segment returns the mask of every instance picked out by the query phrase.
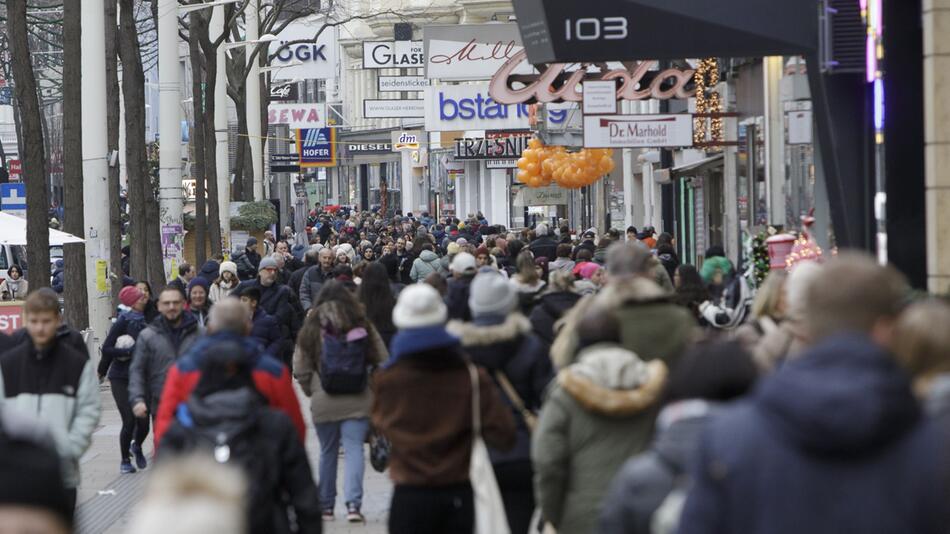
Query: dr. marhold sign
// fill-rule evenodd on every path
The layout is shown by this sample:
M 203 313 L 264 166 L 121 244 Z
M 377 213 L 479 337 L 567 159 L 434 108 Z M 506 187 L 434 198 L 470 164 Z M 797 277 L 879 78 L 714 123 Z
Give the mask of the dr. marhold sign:
M 628 115 L 584 116 L 584 148 L 684 147 L 692 145 L 693 121 L 689 114 L 668 114 L 666 115 Z

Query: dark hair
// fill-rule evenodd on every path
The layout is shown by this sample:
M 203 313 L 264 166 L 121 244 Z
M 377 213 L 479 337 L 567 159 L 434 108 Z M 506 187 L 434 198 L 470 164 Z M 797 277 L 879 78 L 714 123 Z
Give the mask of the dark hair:
M 434 251 L 434 249 L 433 245 L 429 242 L 425 242 L 420 248 L 424 251 Z
M 391 331 L 395 330 L 392 320 L 392 311 L 395 305 L 395 299 L 392 292 L 389 275 L 385 266 L 377 262 L 372 262 L 365 269 L 357 294 L 359 299 L 365 307 L 367 319 L 374 324 L 379 331 Z
M 665 242 L 667 243 L 662 243 L 657 246 L 656 250 L 658 255 L 665 254 L 675 254 L 675 250 L 671 243 Z
M 14 271 L 18 272 L 21 277 L 23 276 L 23 272 L 21 267 L 18 265 L 14 264 L 9 267 L 7 272 L 8 276 L 12 276 L 12 272 Z
M 724 402 L 743 396 L 751 390 L 758 376 L 757 369 L 751 357 L 737 341 L 726 341 L 708 340 L 699 343 L 685 352 L 671 372 L 664 396 L 665 403 L 688 399 L 700 399 Z
M 599 300 L 594 300 L 588 309 L 579 320 L 576 329 L 579 339 L 578 350 L 597 343 L 607 342 L 620 343 L 620 325 L 617 315 L 614 310 Z
M 632 233 L 637 234 L 638 232 L 636 228 L 637 227 L 630 225 L 632 226 L 628 226 L 626 230 L 626 233 Z
M 447 292 L 447 281 L 443 276 L 436 272 L 432 272 L 424 279 L 424 283 L 428 284 L 434 288 L 438 291 L 440 295 L 444 297 Z
M 30 293 L 26 298 L 23 310 L 25 314 L 42 313 L 51 312 L 60 315 L 60 309 L 58 295 L 52 289 L 44 287 Z
M 238 297 L 246 297 L 259 303 L 261 298 L 261 294 L 260 290 L 256 287 L 252 286 L 247 286 L 239 293 Z
M 606 249 L 614 242 L 611 238 L 607 236 L 603 236 L 598 243 L 597 246 L 598 249 Z
M 325 314 L 317 313 L 311 313 L 304 325 L 305 331 L 313 316 L 324 328 L 331 328 L 337 332 L 346 332 L 354 328 L 365 325 L 366 319 L 364 308 L 354 294 L 349 290 L 345 284 L 337 280 L 330 280 L 324 283 L 313 305 L 315 309 L 327 304 L 332 307 L 332 313 Z M 328 321 L 321 321 L 321 317 L 325 320 L 327 315 L 332 316 L 333 324 L 324 324 Z
M 587 248 L 583 248 L 579 250 L 578 249 L 575 260 L 578 264 L 579 263 L 587 261 L 587 262 L 592 261 L 593 255 L 591 251 Z
M 675 301 L 681 305 L 690 308 L 697 317 L 699 316 L 699 306 L 704 302 L 709 299 L 709 292 L 695 266 L 688 264 L 683 264 L 678 266 L 675 272 L 680 274 L 680 287 L 675 288 Z
M 353 277 L 353 271 L 351 266 L 347 264 L 341 264 L 335 266 L 332 272 L 334 278 L 341 276 Z
M 178 271 L 180 276 L 185 276 L 192 269 L 192 265 L 188 263 L 182 263 L 179 267 Z
M 518 255 L 525 246 L 524 242 L 518 239 L 515 239 L 508 242 L 508 256 L 512 258 L 517 258 Z
M 569 258 L 571 254 L 573 247 L 569 244 L 564 243 L 558 245 L 556 251 L 556 257 L 558 258 L 565 257 Z
M 668 244 L 672 246 L 673 238 L 671 234 L 667 232 L 662 232 L 657 238 L 657 245 L 658 249 L 661 244 Z

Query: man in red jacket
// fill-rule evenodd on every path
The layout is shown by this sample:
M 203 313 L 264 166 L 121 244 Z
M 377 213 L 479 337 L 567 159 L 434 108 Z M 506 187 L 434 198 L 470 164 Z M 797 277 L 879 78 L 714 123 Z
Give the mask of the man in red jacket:
M 200 380 L 202 364 L 210 348 L 221 343 L 237 343 L 244 349 L 245 357 L 251 360 L 253 381 L 257 390 L 267 399 L 269 405 L 286 413 L 297 429 L 301 442 L 305 441 L 305 427 L 298 399 L 293 388 L 290 373 L 286 366 L 271 356 L 266 354 L 258 342 L 248 337 L 251 327 L 250 316 L 246 307 L 237 299 L 224 299 L 212 308 L 208 325 L 209 335 L 198 340 L 170 369 L 163 390 L 154 429 L 154 437 L 156 449 L 162 436 L 174 419 L 175 411 L 181 403 L 186 401 Z

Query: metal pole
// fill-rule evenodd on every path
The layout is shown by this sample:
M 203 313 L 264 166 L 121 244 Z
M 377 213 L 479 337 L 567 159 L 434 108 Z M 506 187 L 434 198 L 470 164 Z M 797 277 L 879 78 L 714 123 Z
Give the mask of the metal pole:
M 92 348 L 98 347 L 100 340 L 104 340 L 110 326 L 111 294 L 108 272 L 110 253 L 110 222 L 108 209 L 102 209 L 103 200 L 109 197 L 108 179 L 106 99 L 105 31 L 104 0 L 87 0 L 82 3 L 81 16 L 82 35 L 81 40 L 81 51 L 83 74 L 81 83 L 82 97 L 82 150 L 84 185 L 83 190 L 87 286 L 89 313 L 89 324 L 92 331 Z M 93 350 L 94 356 L 99 351 Z
M 247 125 L 253 172 L 253 197 L 255 201 L 263 201 L 266 197 L 263 176 L 263 150 L 260 99 L 260 63 L 256 56 L 251 62 L 252 47 L 248 47 L 246 51 L 248 59 L 251 63 L 250 72 L 246 82 L 246 91 Z M 250 0 L 246 10 L 246 41 L 259 41 L 259 0 Z M 267 53 L 265 49 L 261 53 Z
M 182 261 L 182 228 L 183 196 L 181 177 L 181 102 L 179 72 L 178 0 L 158 0 L 159 79 L 160 112 L 159 125 L 160 137 L 159 186 L 160 220 L 166 278 L 171 278 L 171 273 Z
M 226 255 L 230 254 L 230 186 L 228 135 L 228 107 L 226 61 L 225 50 L 223 44 L 216 49 L 217 62 L 215 93 L 215 114 L 214 118 L 216 142 L 216 170 L 218 186 L 218 198 L 222 239 L 222 249 Z M 213 11 L 209 26 L 210 38 L 214 40 L 218 39 L 224 30 L 224 6 L 215 6 Z

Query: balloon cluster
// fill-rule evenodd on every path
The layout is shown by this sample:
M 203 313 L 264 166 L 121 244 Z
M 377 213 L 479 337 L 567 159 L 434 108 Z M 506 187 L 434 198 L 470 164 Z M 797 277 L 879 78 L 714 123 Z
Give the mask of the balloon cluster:
M 535 138 L 529 142 L 529 148 L 525 149 L 517 164 L 519 171 L 517 177 L 520 182 L 532 187 L 540 187 L 549 185 L 553 182 L 562 187 L 574 189 L 590 185 L 615 168 L 612 149 L 583 149 L 578 152 L 569 152 L 562 146 L 544 146 L 540 139 Z

